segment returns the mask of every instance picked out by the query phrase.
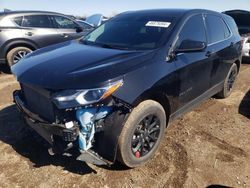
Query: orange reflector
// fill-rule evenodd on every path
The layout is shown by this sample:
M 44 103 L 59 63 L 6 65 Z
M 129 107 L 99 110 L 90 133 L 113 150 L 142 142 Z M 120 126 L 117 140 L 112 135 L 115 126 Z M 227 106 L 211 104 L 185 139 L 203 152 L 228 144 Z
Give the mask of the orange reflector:
M 103 94 L 102 99 L 104 99 L 108 97 L 113 93 L 120 87 L 124 84 L 122 82 L 118 82 L 118 83 L 112 86 Z

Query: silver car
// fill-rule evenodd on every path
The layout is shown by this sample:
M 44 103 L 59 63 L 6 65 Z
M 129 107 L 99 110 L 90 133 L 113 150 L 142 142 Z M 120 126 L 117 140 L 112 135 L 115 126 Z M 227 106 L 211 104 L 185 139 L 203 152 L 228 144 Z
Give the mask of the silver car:
M 79 23 L 77 23 L 74 19 L 62 14 L 52 12 L 34 11 L 8 11 L 6 12 L 1 12 L 0 15 L 0 63 L 6 63 L 10 66 L 16 63 L 22 58 L 29 53 L 37 49 L 53 44 L 75 39 L 80 38 L 86 34 L 84 30 Z

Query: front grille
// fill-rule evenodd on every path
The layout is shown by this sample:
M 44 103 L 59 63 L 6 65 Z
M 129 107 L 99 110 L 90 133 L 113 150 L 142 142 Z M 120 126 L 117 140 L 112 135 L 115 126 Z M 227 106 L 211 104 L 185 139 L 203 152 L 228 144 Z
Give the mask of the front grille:
M 36 114 L 37 114 L 42 118 L 48 121 L 53 122 L 55 118 L 54 109 L 53 103 L 51 102 L 50 97 L 51 93 L 48 91 L 44 89 L 35 87 L 28 85 L 21 84 L 21 88 L 24 94 L 26 104 L 30 111 L 31 111 Z

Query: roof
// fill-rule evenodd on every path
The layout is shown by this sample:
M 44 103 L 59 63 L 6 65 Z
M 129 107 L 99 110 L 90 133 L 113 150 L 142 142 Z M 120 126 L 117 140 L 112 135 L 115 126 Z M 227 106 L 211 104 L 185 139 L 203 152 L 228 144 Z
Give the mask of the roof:
M 148 10 L 142 10 L 130 11 L 122 13 L 121 14 L 121 15 L 138 16 L 142 16 L 153 15 L 157 16 L 158 15 L 162 16 L 177 17 L 175 18 L 181 17 L 186 14 L 199 13 L 205 13 L 220 14 L 219 12 L 211 11 L 212 10 L 198 9 L 150 9 Z
M 33 14 L 31 13 L 38 14 L 36 13 L 40 14 L 38 13 L 47 14 L 55 14 L 61 15 L 63 14 L 54 12 L 46 11 L 38 11 L 30 10 L 32 11 L 26 10 L 24 11 L 8 11 L 0 12 L 0 16 L 2 15 L 6 15 L 21 14 L 31 14 L 29 13 Z

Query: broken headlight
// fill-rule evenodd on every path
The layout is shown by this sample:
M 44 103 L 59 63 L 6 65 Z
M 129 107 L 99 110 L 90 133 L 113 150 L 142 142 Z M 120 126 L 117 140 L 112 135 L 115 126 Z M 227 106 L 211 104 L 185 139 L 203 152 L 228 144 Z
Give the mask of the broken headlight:
M 77 90 L 67 90 L 56 93 L 53 97 L 53 100 L 56 105 L 59 109 L 63 109 L 76 107 L 84 105 L 92 104 L 100 101 L 108 97 L 118 89 L 118 88 L 122 86 L 123 82 L 122 80 L 112 83 L 107 86 L 100 88 L 93 89 Z

